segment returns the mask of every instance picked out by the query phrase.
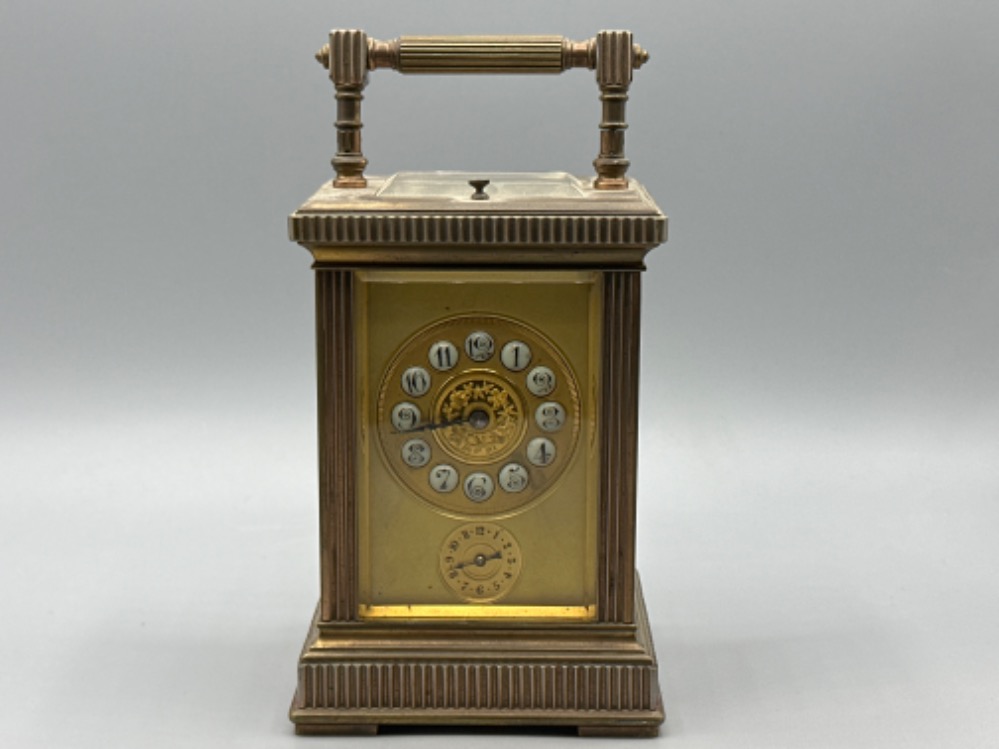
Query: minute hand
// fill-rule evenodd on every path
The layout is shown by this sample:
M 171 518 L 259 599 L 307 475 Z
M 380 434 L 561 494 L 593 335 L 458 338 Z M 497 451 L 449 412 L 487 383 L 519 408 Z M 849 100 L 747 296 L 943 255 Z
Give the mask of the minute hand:
M 402 433 L 420 432 L 425 431 L 430 431 L 451 426 L 469 423 L 472 417 L 464 417 L 456 419 L 438 422 L 430 422 L 412 427 L 411 429 L 403 430 Z

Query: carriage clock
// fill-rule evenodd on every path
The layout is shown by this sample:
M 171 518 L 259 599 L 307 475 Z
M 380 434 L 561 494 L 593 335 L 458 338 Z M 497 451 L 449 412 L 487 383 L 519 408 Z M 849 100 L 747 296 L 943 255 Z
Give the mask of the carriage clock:
M 643 187 L 625 176 L 624 115 L 632 74 L 648 57 L 627 31 L 604 31 L 582 43 L 555 36 L 404 37 L 384 43 L 356 30 L 336 30 L 317 55 L 335 86 L 337 105 L 335 175 L 289 218 L 290 236 L 314 256 L 317 319 L 321 597 L 300 658 L 291 718 L 300 734 L 373 733 L 386 724 L 563 725 L 586 735 L 655 735 L 663 718 L 655 655 L 635 565 L 640 278 L 645 254 L 665 240 L 666 219 Z M 603 109 L 595 177 L 581 178 L 564 173 L 398 173 L 387 178 L 364 175 L 360 106 L 369 71 L 390 67 L 403 73 L 556 73 L 576 66 L 595 70 Z

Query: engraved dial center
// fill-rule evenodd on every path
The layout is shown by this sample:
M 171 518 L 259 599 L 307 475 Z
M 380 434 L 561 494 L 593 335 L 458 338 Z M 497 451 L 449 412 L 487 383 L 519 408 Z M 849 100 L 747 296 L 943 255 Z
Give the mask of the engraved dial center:
M 435 422 L 449 425 L 434 432 L 435 438 L 446 452 L 457 459 L 471 463 L 484 463 L 498 460 L 516 448 L 528 423 L 521 399 L 505 379 L 489 371 L 472 371 L 457 377 L 441 390 L 435 409 Z

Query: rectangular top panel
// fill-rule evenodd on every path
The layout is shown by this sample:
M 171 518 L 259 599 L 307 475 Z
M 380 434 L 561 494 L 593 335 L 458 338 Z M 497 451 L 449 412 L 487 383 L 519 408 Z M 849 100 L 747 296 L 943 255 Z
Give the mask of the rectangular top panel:
M 462 258 L 450 254 L 444 262 L 486 262 L 503 264 L 536 252 L 538 262 L 551 262 L 550 253 L 569 249 L 586 254 L 601 250 L 627 252 L 639 261 L 644 253 L 665 241 L 667 220 L 642 185 L 632 179 L 626 189 L 595 190 L 591 179 L 582 179 L 563 172 L 526 173 L 402 172 L 387 178 L 369 177 L 366 188 L 335 188 L 327 182 L 289 218 L 289 238 L 309 248 L 318 260 L 336 250 L 345 261 L 348 256 L 336 249 L 350 247 L 352 254 L 363 248 L 461 249 Z M 603 264 L 607 259 L 591 254 L 578 260 Z M 488 255 L 492 249 L 520 250 L 516 255 L 511 253 Z M 413 260 L 420 263 L 429 257 L 412 255 Z
M 377 194 L 379 198 L 413 198 L 461 201 L 476 199 L 494 205 L 498 203 L 515 203 L 526 200 L 546 200 L 581 199 L 586 193 L 587 185 L 578 178 L 563 172 L 535 173 L 502 173 L 476 176 L 470 172 L 401 172 L 387 179 Z
M 387 178 L 369 177 L 366 188 L 334 188 L 330 182 L 324 185 L 296 212 L 353 212 L 378 213 L 402 211 L 479 213 L 483 214 L 510 213 L 605 214 L 662 215 L 642 185 L 633 180 L 624 190 L 597 190 L 592 185 L 592 179 L 582 179 L 563 172 L 523 173 L 453 172 L 435 171 L 431 172 L 401 172 Z M 484 188 L 479 191 L 472 185 L 473 181 L 486 181 Z

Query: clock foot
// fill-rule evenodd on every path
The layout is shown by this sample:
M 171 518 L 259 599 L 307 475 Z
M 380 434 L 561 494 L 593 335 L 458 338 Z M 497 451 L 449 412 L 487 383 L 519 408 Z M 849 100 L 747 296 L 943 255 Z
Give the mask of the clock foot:
M 578 725 L 578 736 L 585 737 L 628 738 L 652 738 L 659 735 L 659 725 L 620 725 L 606 724 L 604 725 Z
M 295 727 L 295 733 L 298 735 L 365 735 L 372 736 L 378 734 L 378 724 L 322 723 L 323 724 L 309 723 L 298 723 Z

